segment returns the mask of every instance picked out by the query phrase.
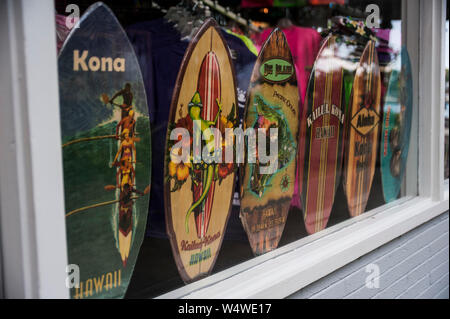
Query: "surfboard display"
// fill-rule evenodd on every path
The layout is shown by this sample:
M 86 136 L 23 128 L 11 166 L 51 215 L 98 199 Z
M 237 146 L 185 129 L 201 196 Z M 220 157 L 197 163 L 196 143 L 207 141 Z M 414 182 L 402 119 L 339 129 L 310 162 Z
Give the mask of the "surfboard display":
M 352 91 L 352 96 L 349 108 L 347 131 L 345 145 L 343 184 L 347 200 L 349 211 L 352 217 L 357 216 L 363 213 L 365 209 L 371 188 L 376 165 L 380 126 L 380 100 L 381 88 L 380 73 L 377 56 L 375 50 L 375 43 L 371 39 L 367 44 L 361 56 L 360 61 L 356 70 Z
M 61 125 L 68 255 L 69 263 L 78 267 L 80 278 L 79 287 L 70 288 L 71 298 L 122 298 L 126 292 L 144 235 L 148 209 L 151 171 L 150 124 L 143 81 L 135 53 L 123 29 L 110 9 L 102 3 L 96 3 L 89 8 L 80 20 L 79 28 L 74 28 L 64 44 L 58 58 Z
M 398 196 L 405 171 L 408 154 L 412 115 L 412 83 L 411 66 L 409 56 L 406 47 L 403 47 L 400 53 L 390 66 L 391 72 L 387 92 L 385 97 L 380 148 L 381 172 L 384 199 L 387 203 L 395 200 Z
M 259 255 L 275 249 L 278 245 L 285 225 L 294 188 L 296 169 L 297 140 L 299 123 L 299 100 L 296 73 L 291 53 L 286 39 L 282 31 L 275 29 L 268 38 L 262 48 L 257 60 L 252 74 L 249 88 L 244 120 L 244 129 L 252 131 L 257 138 L 257 143 L 247 143 L 247 155 L 245 164 L 242 169 L 241 188 L 241 211 L 240 216 L 254 254 Z M 270 143 L 275 145 L 273 155 Z M 276 137 L 270 132 L 277 132 Z
M 235 76 L 228 48 L 221 35 L 216 22 L 212 19 L 208 19 L 193 38 L 185 54 L 177 79 L 171 106 L 166 147 L 165 174 L 165 182 L 164 186 L 167 230 L 176 263 L 182 279 L 187 283 L 209 275 L 219 253 L 230 212 L 237 168 L 233 160 L 225 161 L 225 145 L 234 145 L 225 141 L 225 129 L 235 127 L 238 123 L 236 109 L 237 102 Z
M 299 156 L 304 156 L 302 169 L 301 194 L 304 220 L 307 232 L 311 234 L 319 231 L 325 228 L 333 205 L 335 194 L 340 178 L 342 166 L 344 126 L 345 120 L 345 96 L 343 63 L 336 54 L 339 49 L 336 36 L 330 35 L 325 39 L 316 59 L 308 86 L 303 114 L 299 144 L 303 149 Z

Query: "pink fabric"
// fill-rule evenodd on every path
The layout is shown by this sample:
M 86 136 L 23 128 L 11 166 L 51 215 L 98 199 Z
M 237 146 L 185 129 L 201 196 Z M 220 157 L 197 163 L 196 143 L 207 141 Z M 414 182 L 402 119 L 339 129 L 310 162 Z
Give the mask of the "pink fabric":
M 370 30 L 372 30 L 378 38 L 379 38 L 386 41 L 386 43 L 381 43 L 381 45 L 377 45 L 377 51 L 379 52 L 388 53 L 392 53 L 393 51 L 391 47 L 389 46 L 390 40 L 391 29 L 388 29 L 374 28 Z
M 375 33 L 378 38 L 385 40 L 388 42 L 389 42 L 391 29 L 371 28 L 373 29 L 370 29 Z
M 70 32 L 70 30 L 66 25 L 66 16 L 57 14 L 55 15 L 56 27 L 57 48 L 57 52 L 59 53 L 66 39 Z
M 299 121 L 301 116 L 308 83 L 312 67 L 319 51 L 322 38 L 318 32 L 311 28 L 294 26 L 282 30 L 286 36 L 293 58 L 297 75 L 300 99 L 299 112 Z M 296 178 L 293 197 L 290 205 L 301 209 L 301 202 L 298 187 L 298 168 L 297 166 Z M 267 29 L 262 32 L 260 46 L 266 40 L 272 31 L 272 29 Z

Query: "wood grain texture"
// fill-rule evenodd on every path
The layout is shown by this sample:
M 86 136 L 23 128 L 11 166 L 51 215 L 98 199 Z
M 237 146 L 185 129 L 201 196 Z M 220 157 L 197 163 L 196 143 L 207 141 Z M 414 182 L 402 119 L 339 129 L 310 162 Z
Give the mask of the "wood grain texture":
M 375 50 L 375 42 L 369 41 L 365 48 L 356 71 L 352 92 L 352 99 L 350 104 L 345 147 L 343 183 L 348 205 L 349 211 L 352 217 L 360 215 L 364 212 L 370 192 L 376 165 L 380 126 L 380 110 L 381 88 L 380 73 L 377 56 Z
M 260 169 L 263 165 L 257 162 L 253 164 L 246 162 L 241 171 L 241 220 L 248 236 L 251 247 L 255 255 L 263 254 L 276 248 L 282 235 L 286 221 L 294 188 L 296 168 L 296 158 L 299 110 L 299 100 L 297 82 L 292 56 L 284 34 L 279 29 L 275 29 L 264 44 L 254 67 L 249 88 L 245 112 L 244 129 L 273 128 L 278 128 L 278 165 L 274 174 L 260 174 Z M 258 144 L 267 142 L 264 140 L 258 140 Z
M 186 167 L 178 166 L 175 171 L 171 169 L 169 153 L 172 146 L 169 138 L 171 129 L 175 127 L 183 127 L 189 129 L 191 134 L 193 129 L 191 116 L 189 110 L 194 94 L 198 93 L 203 107 L 201 114 L 202 120 L 213 120 L 218 111 L 217 99 L 222 105 L 222 112 L 216 125 L 211 125 L 221 130 L 230 123 L 223 118 L 227 116 L 236 118 L 236 107 L 237 103 L 235 75 L 228 49 L 220 33 L 220 29 L 214 19 L 208 19 L 192 40 L 185 54 L 177 79 L 171 106 L 168 133 L 166 144 L 165 179 L 164 189 L 165 199 L 166 226 L 174 257 L 180 274 L 183 280 L 188 283 L 206 276 L 210 273 L 218 256 L 223 239 L 231 207 L 235 177 L 235 172 L 230 170 L 222 180 L 214 180 L 206 198 L 187 220 L 189 224 L 185 225 L 186 216 L 193 203 L 198 200 L 206 182 L 206 174 L 207 166 L 199 167 L 193 163 L 189 164 L 189 174 L 175 174 L 172 179 L 167 179 L 173 172 L 182 172 Z M 178 189 L 174 190 L 176 179 L 183 180 Z M 226 170 L 225 166 L 219 166 L 219 172 Z M 193 178 L 197 178 L 197 185 L 193 182 Z
M 345 98 L 342 61 L 337 57 L 338 46 L 335 36 L 330 36 L 325 39 L 316 59 L 308 87 L 301 124 L 301 131 L 299 139 L 299 160 L 302 179 L 301 194 L 304 220 L 307 232 L 311 234 L 320 231 L 326 227 L 332 208 L 336 191 L 340 178 L 342 166 L 344 126 L 345 120 Z

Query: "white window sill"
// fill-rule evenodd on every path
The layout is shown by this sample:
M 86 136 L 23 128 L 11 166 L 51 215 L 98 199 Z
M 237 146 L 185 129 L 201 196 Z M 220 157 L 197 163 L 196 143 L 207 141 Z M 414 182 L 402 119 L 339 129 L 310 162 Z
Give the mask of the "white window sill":
M 415 197 L 404 198 L 331 227 L 321 232 L 304 238 L 271 252 L 230 268 L 199 281 L 162 295 L 157 298 L 203 298 L 207 299 L 248 298 L 284 298 L 364 255 L 413 229 L 439 215 L 449 210 L 449 188 L 447 180 L 444 187 L 445 191 L 444 200 L 439 202 L 433 201 L 427 198 Z

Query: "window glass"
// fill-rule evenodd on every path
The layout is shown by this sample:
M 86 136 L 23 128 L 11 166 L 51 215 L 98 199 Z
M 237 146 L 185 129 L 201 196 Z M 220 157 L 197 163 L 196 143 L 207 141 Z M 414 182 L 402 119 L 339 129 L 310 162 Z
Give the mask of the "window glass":
M 200 1 L 106 1 L 104 6 L 88 0 L 74 1 L 55 0 L 57 34 L 67 233 L 69 263 L 79 266 L 81 285 L 70 290 L 73 298 L 117 297 L 138 298 L 155 297 L 268 252 L 405 196 L 406 160 L 415 154 L 407 151 L 416 127 L 411 127 L 412 109 L 412 85 L 411 64 L 402 38 L 401 1 L 286 1 L 226 0 L 217 3 L 229 10 L 224 14 Z M 446 173 L 448 178 L 448 25 L 447 21 L 446 122 Z M 250 131 L 240 149 L 238 131 L 229 141 L 225 138 L 226 127 Z M 214 139 L 216 133 L 224 139 L 221 143 Z M 231 161 L 227 160 L 226 150 L 231 150 Z M 238 154 L 244 154 L 242 163 L 238 159 Z

